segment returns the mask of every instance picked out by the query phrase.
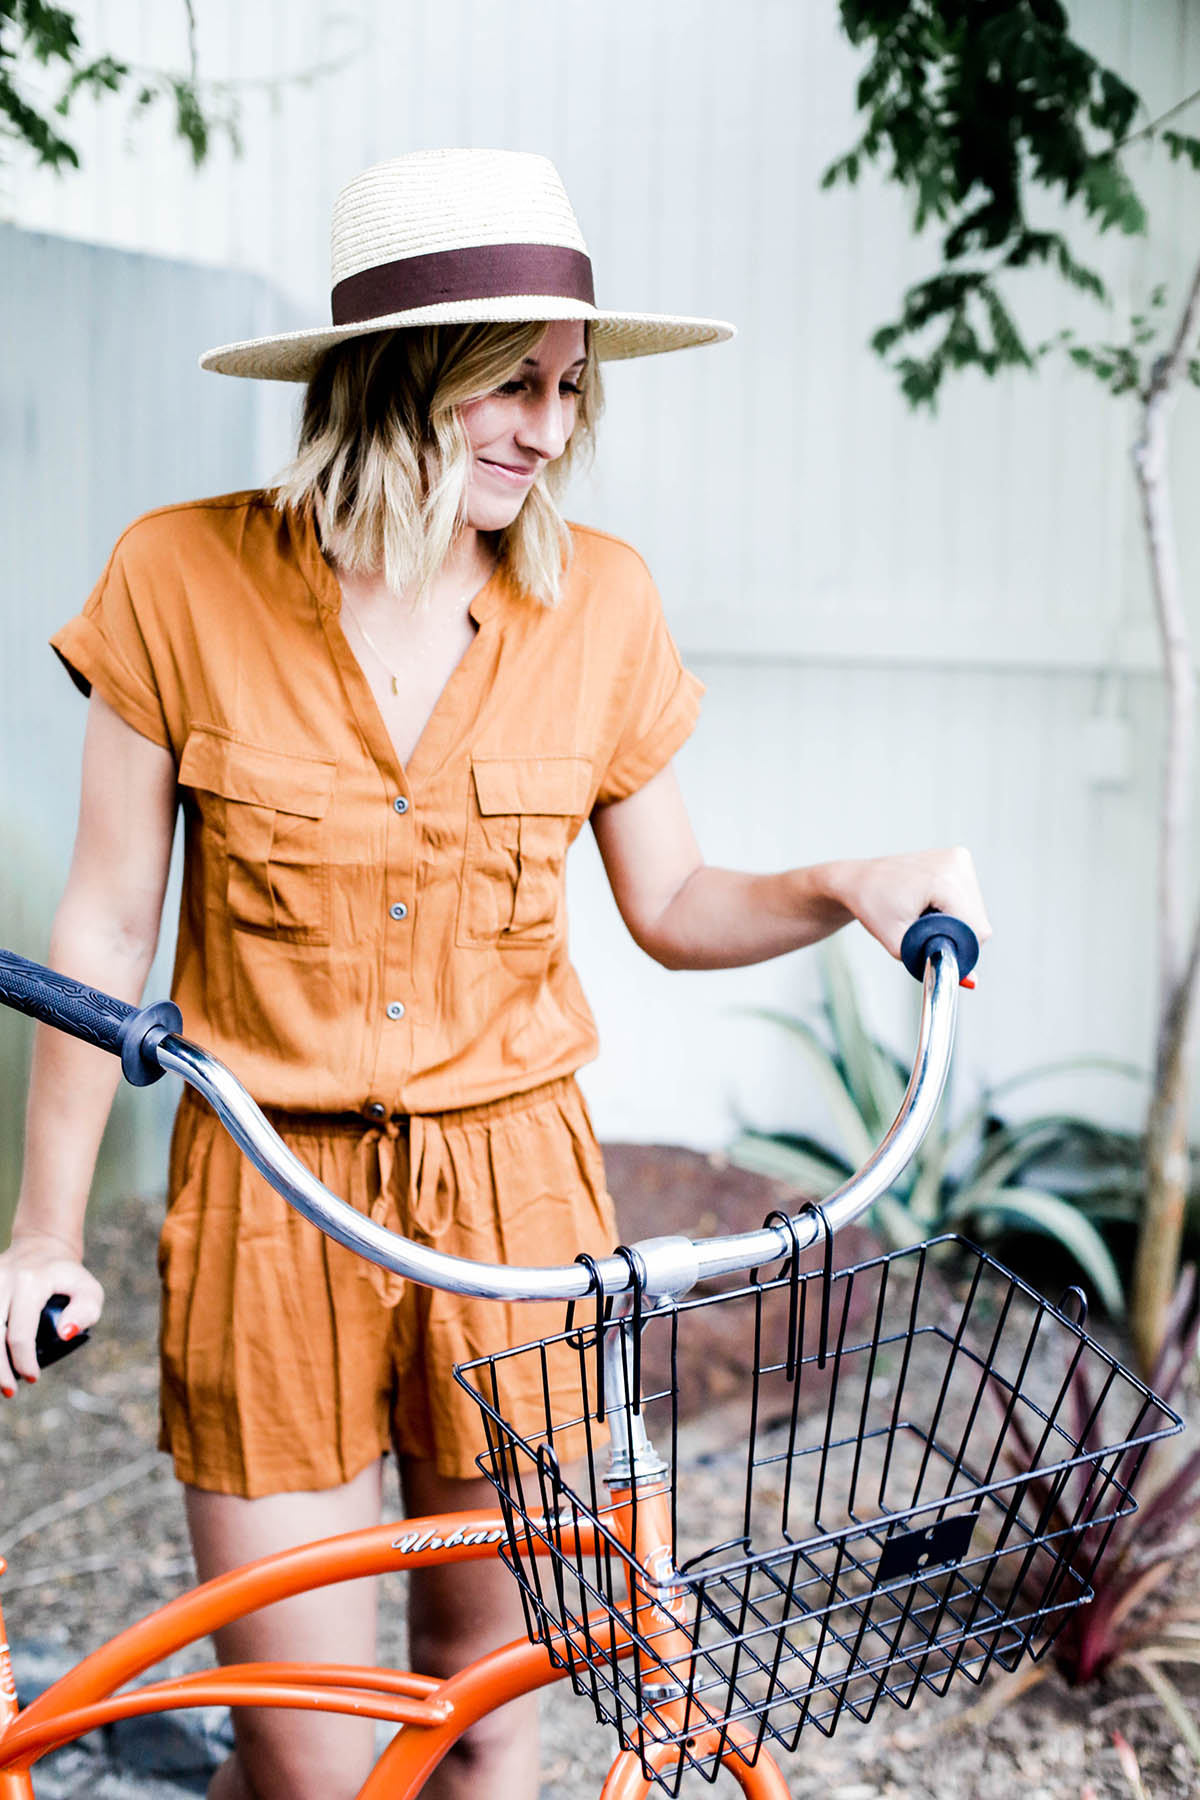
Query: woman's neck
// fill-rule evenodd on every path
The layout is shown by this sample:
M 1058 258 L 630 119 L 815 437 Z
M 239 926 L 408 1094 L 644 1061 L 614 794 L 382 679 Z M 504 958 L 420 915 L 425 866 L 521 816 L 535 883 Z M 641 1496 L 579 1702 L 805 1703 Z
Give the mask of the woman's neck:
M 425 603 L 431 612 L 464 611 L 473 596 L 487 581 L 496 564 L 499 548 L 494 536 L 468 528 L 453 543 L 426 592 Z M 416 596 L 409 594 L 397 595 L 388 588 L 382 571 L 350 571 L 337 565 L 336 572 L 344 594 L 353 602 L 389 611 L 410 609 Z

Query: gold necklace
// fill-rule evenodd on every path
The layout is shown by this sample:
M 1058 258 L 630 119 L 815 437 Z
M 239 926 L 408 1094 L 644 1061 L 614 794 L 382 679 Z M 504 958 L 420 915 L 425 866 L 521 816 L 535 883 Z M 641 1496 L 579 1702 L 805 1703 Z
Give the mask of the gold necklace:
M 394 696 L 399 694 L 399 673 L 393 670 L 382 654 L 352 607 L 343 602 L 362 638 L 390 678 L 391 690 Z
M 343 593 L 343 606 L 353 620 L 358 631 L 368 647 L 389 677 L 392 695 L 399 696 L 399 671 L 395 671 L 381 652 L 356 611 Z M 498 563 L 498 557 L 488 570 L 484 578 L 474 590 L 466 590 L 458 596 L 456 604 L 461 605 L 474 599 L 490 581 Z

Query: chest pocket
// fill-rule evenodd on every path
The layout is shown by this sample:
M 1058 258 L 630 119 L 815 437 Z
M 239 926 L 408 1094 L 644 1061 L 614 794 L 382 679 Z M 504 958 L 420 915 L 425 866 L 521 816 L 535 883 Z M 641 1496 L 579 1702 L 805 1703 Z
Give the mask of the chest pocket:
M 180 762 L 179 785 L 195 789 L 206 832 L 224 847 L 224 900 L 234 929 L 273 936 L 293 943 L 328 944 L 330 932 L 330 865 L 324 818 L 332 795 L 336 763 L 247 744 L 213 730 L 202 729 L 189 734 Z
M 456 941 L 466 947 L 522 948 L 551 941 L 560 930 L 566 850 L 586 812 L 593 771 L 587 757 L 472 758 L 468 822 Z

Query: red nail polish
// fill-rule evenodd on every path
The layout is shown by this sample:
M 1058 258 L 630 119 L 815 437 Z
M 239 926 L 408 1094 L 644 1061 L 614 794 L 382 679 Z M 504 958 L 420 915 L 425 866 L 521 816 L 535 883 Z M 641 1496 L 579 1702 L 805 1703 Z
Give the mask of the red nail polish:
M 35 1384 L 38 1378 L 36 1375 L 26 1375 L 22 1378 L 30 1385 Z
M 79 1327 L 73 1323 L 60 1331 L 59 1336 L 64 1341 L 69 1341 L 76 1337 L 79 1333 Z
M 15 1393 L 15 1389 L 10 1387 L 4 1386 L 0 1391 L 6 1399 L 10 1399 L 14 1397 Z
M 960 982 L 960 986 L 965 989 L 974 990 L 977 984 L 973 977 L 965 977 Z

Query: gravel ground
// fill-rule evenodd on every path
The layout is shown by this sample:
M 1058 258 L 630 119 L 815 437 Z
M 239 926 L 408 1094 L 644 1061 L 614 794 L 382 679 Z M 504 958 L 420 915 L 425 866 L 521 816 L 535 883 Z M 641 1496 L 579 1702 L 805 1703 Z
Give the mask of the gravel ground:
M 90 1254 L 109 1295 L 107 1315 L 93 1342 L 6 1408 L 0 1446 L 0 1545 L 10 1565 L 0 1584 L 20 1684 L 29 1692 L 81 1653 L 189 1585 L 193 1576 L 179 1498 L 165 1462 L 153 1450 L 156 1420 L 154 1241 L 158 1208 L 134 1201 L 108 1210 L 92 1224 Z M 1053 1675 L 985 1721 L 970 1715 L 977 1690 L 962 1682 L 940 1703 L 921 1697 L 910 1712 L 882 1706 L 868 1725 L 845 1724 L 831 1741 L 810 1729 L 795 1753 L 779 1755 L 793 1800 L 1072 1800 L 1126 1800 L 1138 1791 L 1119 1763 L 1114 1731 L 1133 1747 L 1146 1800 L 1200 1795 L 1195 1765 L 1154 1699 L 1130 1675 L 1073 1695 Z M 228 1726 L 215 1712 L 186 1730 L 172 1718 L 109 1733 L 45 1760 L 36 1775 L 39 1800 L 175 1800 L 183 1793 L 201 1793 Z M 697 1234 L 747 1228 L 760 1220 L 778 1197 L 769 1184 L 686 1152 L 617 1147 L 610 1151 L 610 1173 L 628 1238 L 684 1227 Z M 697 1405 L 682 1434 L 680 1465 L 689 1468 L 687 1507 L 713 1543 L 735 1534 L 741 1499 L 728 1395 L 737 1380 L 736 1355 L 716 1338 L 696 1345 L 687 1374 Z M 595 1724 L 588 1705 L 560 1686 L 544 1698 L 543 1800 L 572 1800 L 598 1792 L 616 1745 L 610 1729 Z M 385 1660 L 403 1663 L 403 1578 L 382 1582 L 382 1650 Z M 683 1791 L 724 1796 L 738 1791 L 724 1774 L 711 1788 L 692 1776 Z M 208 1659 L 200 1646 L 175 1665 L 194 1668 Z M 1200 1720 L 1200 1688 L 1186 1690 L 1192 1715 Z M 862 1241 L 838 1248 L 862 1255 Z

